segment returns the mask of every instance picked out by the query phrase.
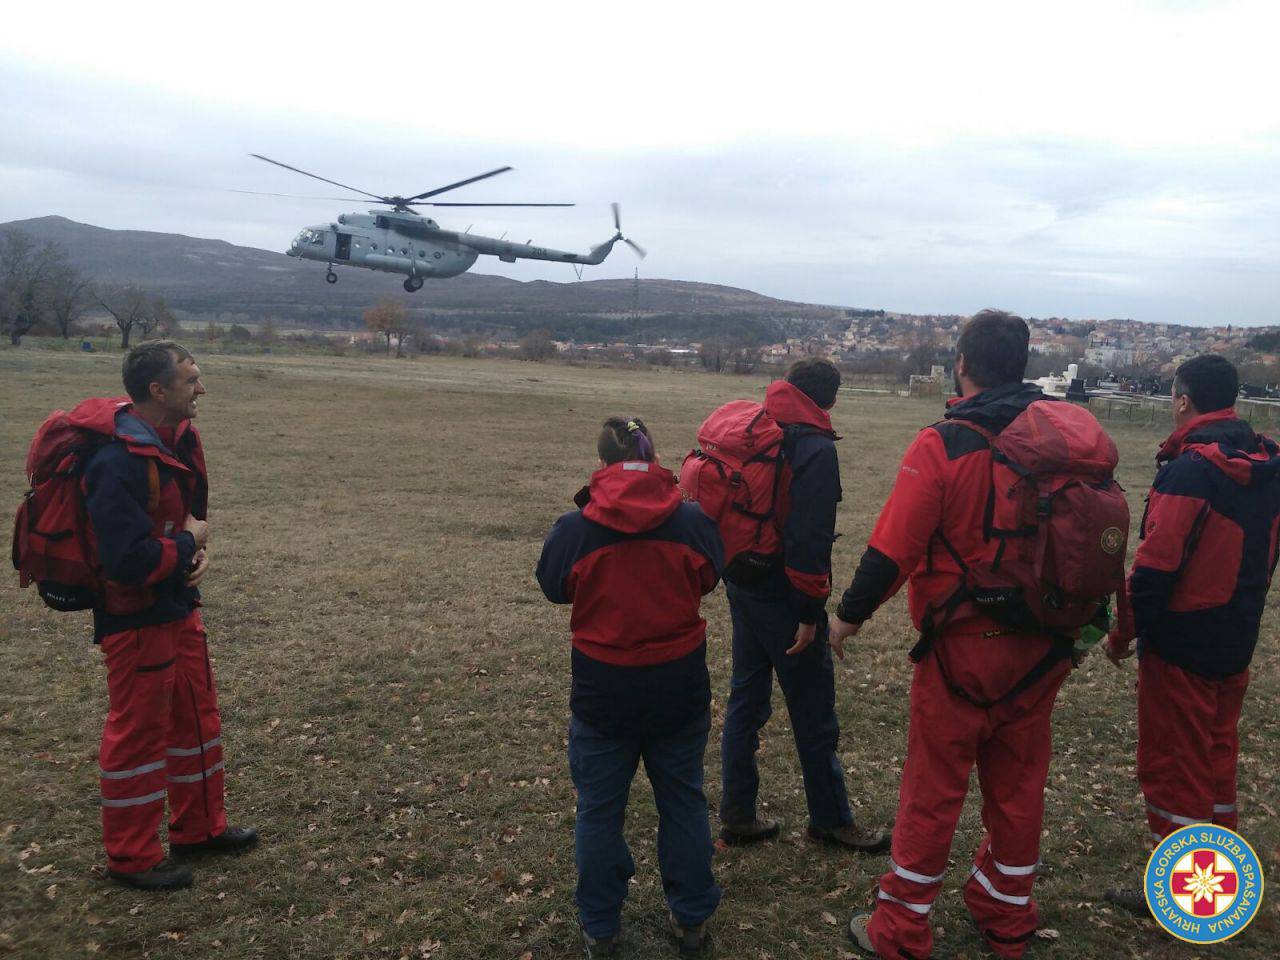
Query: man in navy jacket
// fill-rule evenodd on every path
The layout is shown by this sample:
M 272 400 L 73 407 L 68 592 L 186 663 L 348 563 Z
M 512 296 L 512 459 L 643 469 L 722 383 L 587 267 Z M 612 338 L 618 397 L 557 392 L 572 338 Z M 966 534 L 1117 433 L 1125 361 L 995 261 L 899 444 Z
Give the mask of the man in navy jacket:
M 809 817 L 808 834 L 815 839 L 870 853 L 885 848 L 890 840 L 886 832 L 855 824 L 846 791 L 844 770 L 836 753 L 840 729 L 835 710 L 834 667 L 826 639 L 827 625 L 825 606 L 831 587 L 831 551 L 835 536 L 836 511 L 841 495 L 838 461 L 829 411 L 835 402 L 841 374 L 829 360 L 814 358 L 795 362 L 784 379 L 771 384 L 766 393 L 764 411 L 785 429 L 784 454 L 790 474 L 789 507 L 783 526 L 783 564 L 764 580 L 747 585 L 726 581 L 733 626 L 733 673 L 722 738 L 723 792 L 720 808 L 723 841 L 731 844 L 756 842 L 778 835 L 779 821 L 758 815 L 758 733 L 770 717 L 773 678 L 775 673 L 786 700 L 803 775 Z
M 1109 641 L 1108 654 L 1116 664 L 1132 655 L 1135 636 L 1138 656 L 1138 723 L 1137 776 L 1146 801 L 1146 819 L 1153 845 L 1184 825 L 1207 822 L 1237 828 L 1238 725 L 1264 606 L 1280 548 L 1280 447 L 1236 416 L 1238 374 L 1229 361 L 1217 355 L 1200 355 L 1179 366 L 1173 386 L 1174 431 L 1161 447 L 1157 460 L 1160 465 L 1149 495 L 1121 618 Z M 1140 891 L 1110 891 L 1109 898 L 1146 916 L 1147 908 Z
M 722 896 L 711 872 L 712 843 L 703 780 L 703 761 L 710 725 L 710 689 L 706 661 L 706 624 L 700 613 L 701 597 L 715 589 L 724 563 L 718 528 L 695 504 L 683 503 L 673 475 L 658 463 L 647 427 L 637 418 L 612 417 L 605 422 L 597 446 L 601 465 L 574 501 L 580 506 L 559 518 L 545 542 L 536 575 L 545 596 L 554 603 L 571 604 L 572 673 L 569 763 L 578 796 L 575 839 L 579 915 L 588 958 L 614 957 L 619 949 L 621 910 L 635 866 L 622 833 L 629 787 L 642 757 L 659 813 L 658 860 L 670 912 L 669 927 L 683 953 L 699 954 L 711 944 L 706 924 Z

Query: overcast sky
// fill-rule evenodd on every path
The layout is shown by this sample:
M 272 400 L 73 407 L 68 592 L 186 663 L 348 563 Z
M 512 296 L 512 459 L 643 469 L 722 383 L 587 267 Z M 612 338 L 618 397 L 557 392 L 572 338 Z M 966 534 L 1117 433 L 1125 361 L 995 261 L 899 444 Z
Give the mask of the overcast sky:
M 0 40 L 0 222 L 55 213 L 99 226 L 177 232 L 282 251 L 301 225 L 323 223 L 362 204 L 245 196 L 234 189 L 339 197 L 344 192 L 248 158 L 255 151 L 373 193 L 412 194 L 508 163 L 515 171 L 441 198 L 461 201 L 574 201 L 572 210 L 428 210 L 444 226 L 582 251 L 611 234 L 609 201 L 622 202 L 624 231 L 651 251 L 640 275 L 717 282 L 800 300 L 921 312 L 963 313 L 995 305 L 1030 314 L 1185 322 L 1280 323 L 1280 5 L 1272 2 L 949 2 L 541 4 L 540 3 L 46 3 L 7 8 Z M 521 278 L 574 279 L 568 265 L 502 264 L 484 257 L 476 269 Z M 637 262 L 622 246 L 587 278 L 630 276 Z

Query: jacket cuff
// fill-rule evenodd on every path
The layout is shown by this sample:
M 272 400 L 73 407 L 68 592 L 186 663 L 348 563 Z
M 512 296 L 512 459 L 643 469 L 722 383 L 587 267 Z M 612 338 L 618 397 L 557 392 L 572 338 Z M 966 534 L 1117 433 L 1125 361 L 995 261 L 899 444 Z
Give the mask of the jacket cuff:
M 788 600 L 790 610 L 800 623 L 808 625 L 819 623 L 823 616 L 826 604 L 825 598 L 816 598 L 803 593 L 793 588 L 790 592 Z
M 189 572 L 192 560 L 198 549 L 195 542 L 193 534 L 185 530 L 177 533 L 172 539 L 176 546 L 177 559 L 172 576 L 176 580 L 184 583 Z
M 849 623 L 861 623 L 866 621 L 893 591 L 899 580 L 901 571 L 897 563 L 877 548 L 869 546 L 861 559 L 849 588 L 844 591 L 837 612 L 839 618 Z

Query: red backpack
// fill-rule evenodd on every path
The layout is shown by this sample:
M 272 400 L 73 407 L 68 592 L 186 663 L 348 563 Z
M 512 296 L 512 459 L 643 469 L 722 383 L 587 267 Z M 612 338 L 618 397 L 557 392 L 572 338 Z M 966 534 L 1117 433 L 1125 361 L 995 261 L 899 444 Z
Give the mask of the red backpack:
M 58 611 L 86 610 L 99 605 L 103 595 L 103 576 L 89 535 L 89 521 L 83 501 L 82 474 L 88 459 L 97 448 L 111 440 L 113 435 L 73 421 L 73 415 L 57 409 L 41 424 L 34 437 L 25 464 L 30 486 L 16 514 L 11 557 L 23 589 L 34 582 L 45 604 Z M 154 511 L 159 495 L 158 473 L 150 460 L 148 512 Z M 90 403 L 122 405 L 128 401 L 94 401 Z
M 738 399 L 713 410 L 697 431 L 698 445 L 684 458 L 678 482 L 685 500 L 697 502 L 705 513 L 717 522 L 725 550 L 725 577 L 741 584 L 760 581 L 781 564 L 783 548 L 781 531 L 787 514 L 790 473 L 783 451 L 789 433 L 766 412 L 762 403 Z
M 973 422 L 957 418 L 947 422 L 962 424 L 982 435 L 991 448 L 991 485 L 984 513 L 983 536 L 987 549 L 979 562 L 967 564 L 939 530 L 934 536 L 963 572 L 960 587 L 928 619 L 914 657 L 919 660 L 952 613 L 967 603 L 1015 630 L 1065 639 L 1096 620 L 1112 594 L 1122 589 L 1130 519 L 1124 492 L 1112 475 L 1119 459 L 1115 444 L 1087 409 L 1068 402 L 1042 400 L 1033 402 L 997 434 Z M 1062 654 L 1060 649 L 1001 700 L 1020 692 L 1045 673 Z

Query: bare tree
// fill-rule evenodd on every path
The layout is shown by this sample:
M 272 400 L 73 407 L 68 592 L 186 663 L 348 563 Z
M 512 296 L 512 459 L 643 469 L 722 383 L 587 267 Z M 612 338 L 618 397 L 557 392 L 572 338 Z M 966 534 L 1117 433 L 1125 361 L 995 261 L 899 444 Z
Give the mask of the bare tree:
M 113 317 L 122 334 L 121 349 L 128 349 L 131 335 L 135 325 L 144 337 L 152 330 L 155 324 L 152 302 L 145 292 L 134 283 L 117 286 L 98 287 L 95 293 L 96 302 Z
M 68 339 L 72 328 L 82 317 L 92 301 L 92 282 L 68 263 L 63 263 L 55 272 L 51 286 L 49 304 L 52 317 L 63 339 Z
M 386 339 L 386 350 L 389 355 L 392 337 L 396 337 L 397 350 L 396 357 L 403 357 L 403 341 L 409 329 L 409 320 L 406 310 L 400 303 L 390 299 L 383 299 L 363 313 L 364 323 L 368 329 L 383 334 Z
M 12 345 L 18 345 L 22 337 L 49 315 L 52 281 L 59 268 L 65 263 L 65 252 L 58 245 L 51 243 L 40 245 L 27 234 L 17 231 L 6 233 L 0 241 L 0 330 L 8 334 Z

